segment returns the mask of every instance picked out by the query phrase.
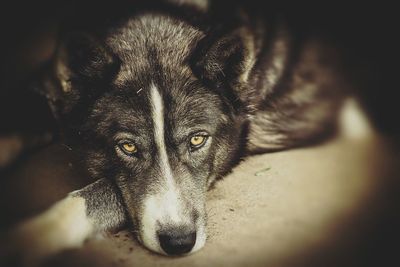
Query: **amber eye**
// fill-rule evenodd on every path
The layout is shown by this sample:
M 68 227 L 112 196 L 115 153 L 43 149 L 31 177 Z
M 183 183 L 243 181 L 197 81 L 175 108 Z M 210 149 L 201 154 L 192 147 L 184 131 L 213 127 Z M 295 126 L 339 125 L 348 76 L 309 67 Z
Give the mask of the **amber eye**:
M 137 152 L 137 148 L 135 144 L 133 142 L 129 141 L 124 141 L 120 143 L 119 142 L 119 146 L 121 150 L 125 153 L 129 155 L 131 155 Z
M 196 149 L 201 147 L 206 143 L 208 136 L 204 134 L 196 134 L 190 138 L 190 145 L 192 149 Z

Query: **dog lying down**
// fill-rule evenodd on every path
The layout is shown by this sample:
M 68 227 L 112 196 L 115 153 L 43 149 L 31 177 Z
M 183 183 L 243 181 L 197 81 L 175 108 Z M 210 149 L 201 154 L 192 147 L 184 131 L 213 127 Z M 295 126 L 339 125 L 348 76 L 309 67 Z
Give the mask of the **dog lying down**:
M 246 155 L 281 150 L 317 142 L 335 131 L 337 114 L 342 102 L 344 85 L 337 71 L 334 51 L 316 39 L 295 35 L 285 21 L 273 15 L 234 3 L 228 4 L 197 1 L 170 1 L 157 5 L 139 4 L 120 9 L 124 12 L 109 19 L 91 19 L 91 23 L 82 23 L 64 29 L 56 53 L 35 84 L 36 90 L 47 97 L 50 106 L 60 125 L 66 143 L 78 152 L 90 174 L 97 182 L 71 193 L 44 213 L 18 226 L 4 252 L 9 254 L 17 250 L 22 251 L 26 259 L 34 260 L 66 248 L 76 246 L 92 235 L 117 229 L 127 222 L 133 227 L 139 242 L 152 251 L 167 255 L 191 254 L 205 246 L 207 216 L 205 206 L 206 192 L 217 180 L 225 175 Z

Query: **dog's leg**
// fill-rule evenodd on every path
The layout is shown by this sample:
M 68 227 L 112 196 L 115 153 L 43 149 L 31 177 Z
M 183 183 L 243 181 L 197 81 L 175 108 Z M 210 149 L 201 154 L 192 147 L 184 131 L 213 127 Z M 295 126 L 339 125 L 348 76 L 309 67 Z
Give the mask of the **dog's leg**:
M 89 185 L 82 189 L 70 193 L 68 197 L 73 198 L 82 199 L 85 204 L 85 214 L 87 218 L 92 224 L 94 227 L 94 232 L 98 232 L 115 230 L 123 226 L 126 222 L 126 215 L 122 199 L 115 185 L 109 179 L 101 179 L 94 183 Z
M 23 265 L 33 265 L 49 255 L 54 254 L 68 248 L 78 247 L 90 236 L 97 233 L 119 228 L 125 223 L 125 212 L 120 198 L 112 183 L 106 179 L 102 179 L 81 189 L 70 193 L 67 197 L 56 203 L 43 213 L 22 223 L 9 232 L 2 238 L 1 245 L 1 253 L 6 255 L 0 255 L 3 260 L 21 261 Z

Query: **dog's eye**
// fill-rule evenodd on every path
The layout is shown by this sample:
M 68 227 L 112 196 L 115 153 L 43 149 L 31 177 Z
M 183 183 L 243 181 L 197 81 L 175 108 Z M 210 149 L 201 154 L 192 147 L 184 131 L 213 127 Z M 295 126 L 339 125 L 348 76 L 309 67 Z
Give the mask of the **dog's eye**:
M 201 147 L 206 143 L 208 136 L 207 134 L 203 133 L 199 133 L 194 135 L 190 138 L 190 145 L 191 149 L 197 149 Z
M 118 144 L 118 145 L 121 150 L 128 155 L 132 155 L 136 153 L 137 152 L 137 148 L 135 144 L 133 142 L 129 141 L 123 141 Z

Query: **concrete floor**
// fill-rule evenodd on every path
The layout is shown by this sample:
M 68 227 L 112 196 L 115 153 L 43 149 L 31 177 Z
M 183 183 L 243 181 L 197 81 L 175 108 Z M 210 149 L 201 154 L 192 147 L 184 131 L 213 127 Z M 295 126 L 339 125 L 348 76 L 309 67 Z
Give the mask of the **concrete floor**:
M 82 248 L 68 250 L 48 259 L 42 266 L 308 266 L 390 266 L 396 258 L 396 246 L 392 245 L 392 241 L 397 241 L 399 217 L 398 205 L 400 198 L 399 180 L 400 166 L 399 149 L 388 140 L 375 134 L 354 137 L 350 135 L 340 136 L 318 146 L 250 157 L 210 191 L 208 197 L 208 241 L 203 249 L 191 256 L 172 258 L 156 255 L 141 247 L 127 230 L 101 238 L 90 239 Z M 70 157 L 59 158 L 60 151 L 66 152 L 64 148 L 53 147 L 34 156 L 12 175 L 13 186 L 18 186 L 19 193 L 2 194 L 2 208 L 8 212 L 10 218 L 20 218 L 22 213 L 17 213 L 18 208 L 26 213 L 42 209 L 72 188 L 80 187 L 75 180 L 75 164 Z M 41 193 L 35 193 L 34 187 L 42 188 Z M 5 202 L 5 198 L 13 198 L 14 202 Z M 43 177 L 52 178 L 45 181 Z

